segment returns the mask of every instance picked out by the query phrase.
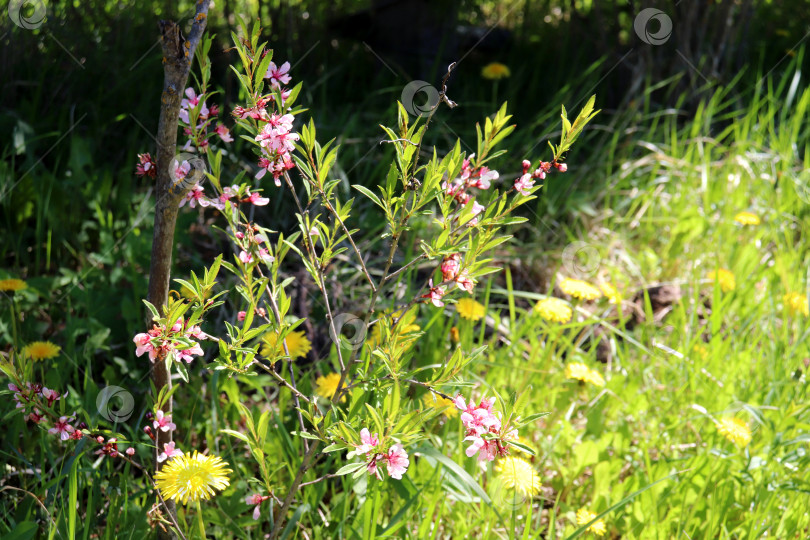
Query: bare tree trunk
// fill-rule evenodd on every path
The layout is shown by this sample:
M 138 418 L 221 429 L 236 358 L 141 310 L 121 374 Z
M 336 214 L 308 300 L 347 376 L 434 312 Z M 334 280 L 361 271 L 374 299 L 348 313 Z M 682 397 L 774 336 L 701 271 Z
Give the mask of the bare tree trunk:
M 190 187 L 189 182 L 176 182 L 173 163 L 175 157 L 180 103 L 187 81 L 194 53 L 206 26 L 209 0 L 199 0 L 196 6 L 196 13 L 190 34 L 186 40 L 182 35 L 179 25 L 172 21 L 159 21 L 162 37 L 164 80 L 157 137 L 157 152 L 156 205 L 148 293 L 148 301 L 162 312 L 168 298 L 174 234 L 179 202 Z M 157 392 L 166 387 L 171 388 L 169 363 L 160 357 L 153 365 L 152 378 Z M 155 457 L 156 471 L 160 468 L 157 457 L 164 445 L 172 441 L 172 432 L 156 430 L 156 450 Z M 172 400 L 168 399 L 162 410 L 168 415 L 172 410 Z M 167 510 L 175 515 L 174 502 L 167 501 Z M 165 538 L 175 538 L 172 532 L 159 535 Z M 146 323 L 151 327 L 151 320 Z

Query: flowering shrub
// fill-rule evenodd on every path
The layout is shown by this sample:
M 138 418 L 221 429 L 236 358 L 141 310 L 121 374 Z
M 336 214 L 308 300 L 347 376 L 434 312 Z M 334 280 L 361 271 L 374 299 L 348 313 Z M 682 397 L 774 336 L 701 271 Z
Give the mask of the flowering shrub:
M 496 149 L 513 130 L 505 104 L 478 129 L 477 152 L 465 156 L 458 141 L 443 157 L 435 150 L 423 162 L 422 143 L 438 104 L 423 121 L 412 121 L 400 103 L 395 128 L 382 127 L 395 157 L 377 189 L 353 185 L 385 223 L 386 248 L 380 268 L 367 267 L 368 256 L 358 243 L 352 223 L 356 199 L 340 197 L 339 180 L 330 173 L 339 152 L 333 141 L 319 143 L 315 123 L 298 121 L 305 110 L 297 103 L 302 83 L 292 86 L 289 61 L 277 65 L 270 50 L 258 42 L 258 24 L 233 42 L 241 64 L 236 70 L 245 102 L 231 110 L 235 133 L 254 146 L 254 172 L 232 175 L 223 164 L 223 146 L 234 141 L 231 131 L 218 118 L 219 108 L 213 101 L 207 56 L 212 41 L 204 38 L 197 53 L 201 73 L 197 86 L 185 89 L 178 124 L 188 139 L 183 148 L 191 157 L 173 162 L 174 182 L 186 190 L 179 205 L 217 213 L 234 254 L 221 256 L 199 277 L 193 272 L 190 280 L 175 280 L 186 296 L 170 298 L 164 307 L 146 303 L 152 315 L 152 328 L 133 337 L 137 358 L 147 354 L 151 364 L 164 364 L 185 383 L 194 384 L 198 362 L 236 381 L 238 387 L 259 371 L 269 375 L 293 401 L 281 414 L 294 419 L 294 430 L 278 420 L 274 427 L 298 439 L 304 457 L 288 470 L 263 451 L 269 432 L 269 410 L 255 422 L 244 391 L 227 395 L 242 414 L 238 423 L 221 428 L 255 460 L 255 466 L 239 465 L 240 472 L 252 477 L 250 489 L 241 496 L 259 520 L 263 502 L 278 503 L 270 537 L 277 537 L 300 488 L 338 475 L 369 476 L 377 481 L 402 480 L 428 443 L 430 427 L 449 406 L 458 410 L 463 428 L 459 442 L 482 467 L 516 448 L 532 454 L 531 448 L 519 442 L 518 429 L 542 416 L 524 411 L 521 397 L 465 399 L 461 392 L 466 367 L 480 358 L 484 348 L 468 351 L 459 346 L 447 352 L 444 364 L 426 367 L 416 362 L 416 344 L 422 329 L 414 321 L 418 313 L 430 313 L 472 293 L 484 277 L 500 269 L 487 254 L 509 239 L 504 228 L 526 221 L 514 212 L 533 197 L 548 174 L 567 170 L 563 157 L 594 112 L 592 98 L 572 124 L 563 110 L 563 135 L 549 162 L 519 161 L 520 175 L 513 179 L 489 167 L 505 151 Z M 236 464 L 225 463 L 200 441 L 195 448 L 172 441 L 159 445 L 156 435 L 178 430 L 164 406 L 175 391 L 159 387 L 143 433 L 154 442 L 154 460 L 163 467 L 154 477 L 160 501 L 199 502 L 228 487 Z M 76 422 L 75 415 L 60 415 L 51 409 L 60 394 L 23 381 L 25 369 L 9 369 L 16 381 L 11 388 L 22 411 L 62 441 L 87 437 L 99 446 L 98 454 L 129 460 L 135 450 L 118 451 L 118 437 L 106 438 Z M 310 321 L 333 342 L 326 356 L 319 359 L 335 371 L 324 378 L 296 368 L 292 361 L 312 349 L 289 298 L 293 279 L 284 277 L 286 268 L 303 267 L 317 287 L 326 321 Z M 252 208 L 264 206 L 284 188 L 295 202 L 298 231 L 286 236 L 253 219 Z M 362 274 L 364 295 L 361 305 L 349 305 L 330 287 L 341 268 Z M 344 452 L 343 464 L 316 481 L 302 482 L 318 458 Z M 425 222 L 415 255 L 407 260 L 398 249 L 415 221 Z M 136 175 L 155 178 L 157 165 L 149 153 L 139 154 Z M 202 328 L 213 328 L 224 304 L 234 309 L 221 336 L 208 335 Z M 354 321 L 361 338 L 345 336 L 345 321 Z M 483 316 L 483 305 L 469 304 L 470 320 Z M 410 399 L 414 388 L 430 393 L 435 400 Z M 431 275 L 420 276 L 417 267 L 433 264 Z M 179 527 L 169 509 L 164 525 Z M 178 402 L 176 409 L 186 414 L 186 404 Z

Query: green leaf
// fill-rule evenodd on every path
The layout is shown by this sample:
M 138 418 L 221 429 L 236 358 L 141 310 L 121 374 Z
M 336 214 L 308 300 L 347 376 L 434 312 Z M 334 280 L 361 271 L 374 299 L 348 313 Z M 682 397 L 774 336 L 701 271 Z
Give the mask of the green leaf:
M 365 463 L 359 462 L 361 463 L 351 463 L 346 465 L 341 468 L 334 474 L 337 476 L 341 476 L 353 473 L 361 469 L 366 467 Z
M 504 521 L 497 510 L 492 504 L 492 502 L 488 495 L 480 485 L 457 463 L 434 448 L 426 445 L 420 447 L 413 452 L 420 453 L 439 462 L 445 467 L 465 485 L 469 487 L 484 503 L 491 507 L 500 521 Z
M 249 440 L 247 436 L 243 433 L 228 429 L 221 429 L 220 432 L 231 436 L 241 440 L 249 445 Z

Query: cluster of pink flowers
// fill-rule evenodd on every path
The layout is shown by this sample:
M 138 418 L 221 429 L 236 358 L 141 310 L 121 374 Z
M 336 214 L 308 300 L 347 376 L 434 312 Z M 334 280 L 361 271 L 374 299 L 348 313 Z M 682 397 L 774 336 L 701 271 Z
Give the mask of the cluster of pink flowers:
M 258 520 L 260 516 L 261 503 L 271 498 L 268 494 L 264 496 L 259 494 L 255 494 L 245 497 L 245 503 L 249 505 L 255 505 L 255 507 L 252 515 L 254 520 Z
M 243 264 L 248 265 L 260 260 L 269 264 L 275 260 L 267 248 L 262 246 L 266 241 L 264 236 L 260 234 L 256 234 L 256 232 L 252 227 L 248 226 L 245 233 L 238 231 L 235 234 L 240 251 L 238 258 Z
M 466 436 L 464 440 L 471 443 L 466 452 L 467 457 L 472 457 L 478 452 L 478 462 L 493 461 L 496 456 L 504 456 L 508 454 L 508 446 L 505 441 L 517 439 L 517 431 L 502 425 L 500 413 L 492 409 L 497 398 L 482 399 L 477 407 L 472 400 L 468 405 L 463 396 L 459 394 L 454 401 L 455 406 L 461 411 L 461 420 L 466 430 Z
M 523 172 L 522 176 L 515 180 L 514 189 L 522 195 L 526 196 L 530 194 L 530 190 L 534 185 L 536 180 L 543 180 L 552 168 L 556 168 L 559 172 L 567 172 L 567 166 L 565 163 L 549 162 L 540 162 L 539 167 L 530 173 L 531 163 L 529 160 L 523 160 L 522 164 Z
M 266 96 L 260 96 L 256 98 L 256 104 L 248 109 L 240 106 L 235 107 L 232 114 L 237 118 L 242 119 L 250 118 L 265 123 L 255 139 L 260 145 L 262 150 L 258 163 L 260 169 L 256 176 L 257 180 L 263 178 L 268 172 L 272 174 L 276 187 L 281 185 L 280 177 L 285 171 L 290 170 L 295 166 L 291 156 L 295 141 L 299 141 L 299 136 L 292 131 L 293 115 L 269 113 L 266 108 L 275 101 L 276 95 L 272 93 Z M 265 79 L 269 80 L 271 89 L 279 92 L 282 108 L 292 92 L 282 86 L 288 84 L 291 80 L 289 73 L 290 65 L 287 61 L 279 67 L 272 61 L 265 75 Z
M 36 424 L 41 424 L 45 418 L 45 414 L 36 405 L 44 407 L 45 402 L 50 409 L 56 401 L 67 396 L 67 392 L 62 395 L 39 384 L 29 382 L 22 388 L 13 383 L 8 384 L 8 388 L 14 393 L 13 399 L 16 403 L 16 408 L 30 411 L 26 418 Z M 76 418 L 75 414 L 60 416 L 47 431 L 50 435 L 58 436 L 62 442 L 70 440 L 81 440 L 85 435 L 82 430 L 86 430 L 88 426 L 83 422 L 76 424 Z M 102 446 L 94 454 L 115 457 L 120 455 L 116 438 L 111 438 L 106 441 L 103 436 L 86 436 Z M 125 452 L 129 456 L 135 455 L 134 447 L 128 447 Z
M 476 281 L 470 277 L 468 269 L 461 269 L 461 256 L 458 252 L 444 258 L 440 267 L 443 283 L 455 284 L 461 289 L 471 293 L 475 287 Z M 445 306 L 442 297 L 448 293 L 448 288 L 444 285 L 434 285 L 432 279 L 429 282 L 429 292 L 421 297 L 429 300 L 434 306 L 439 307 Z
M 356 449 L 348 453 L 347 457 L 351 458 L 358 455 L 364 455 L 366 460 L 366 466 L 368 473 L 373 475 L 381 479 L 379 467 L 383 462 L 386 466 L 388 475 L 396 479 L 402 479 L 402 475 L 406 472 L 409 465 L 409 458 L 407 453 L 404 449 L 401 444 L 395 444 L 390 447 L 387 452 L 377 451 L 380 444 L 377 434 L 371 435 L 367 428 L 363 428 L 360 433 L 361 441 L 361 445 L 354 445 Z
M 294 167 L 291 156 L 295 141 L 299 141 L 299 136 L 291 131 L 294 118 L 291 114 L 279 115 L 274 113 L 263 119 L 266 123 L 255 139 L 260 145 L 262 149 L 262 156 L 259 160 L 260 171 L 255 177 L 261 179 L 268 171 L 273 175 L 276 186 L 281 186 L 280 177 L 284 172 Z
M 146 153 L 142 154 L 138 154 L 139 163 L 136 165 L 136 176 L 148 176 L 152 178 L 156 178 L 157 174 L 156 164 L 150 153 Z
M 451 182 L 443 182 L 442 187 L 447 195 L 453 197 L 458 204 L 465 206 L 472 203 L 472 210 L 473 218 L 468 221 L 466 225 L 471 227 L 477 225 L 479 214 L 484 211 L 484 206 L 475 201 L 469 190 L 472 188 L 483 190 L 489 189 L 492 181 L 499 179 L 499 172 L 489 169 L 485 166 L 474 169 L 471 164 L 471 160 L 474 156 L 474 154 L 463 161 L 460 176 Z
M 209 338 L 197 325 L 187 328 L 181 317 L 168 331 L 161 325 L 155 325 L 146 333 L 139 333 L 132 339 L 136 346 L 136 356 L 140 357 L 146 352 L 153 363 L 158 358 L 162 359 L 171 353 L 176 361 L 184 360 L 189 363 L 197 356 L 202 356 L 204 352 L 198 343 L 193 341 L 195 339 L 200 340 Z M 193 345 L 187 348 L 183 341 L 191 341 Z
M 41 410 L 36 407 L 37 398 L 47 401 L 47 407 L 52 407 L 54 403 L 63 397 L 67 396 L 67 392 L 61 395 L 57 391 L 49 389 L 38 383 L 33 383 L 27 382 L 24 388 L 19 387 L 13 383 L 8 384 L 8 389 L 14 393 L 13 398 L 16 404 L 15 408 L 19 409 L 28 410 L 27 418 L 31 421 L 38 424 L 42 421 L 44 415 Z
M 186 88 L 185 93 L 186 97 L 181 100 L 181 106 L 179 117 L 184 128 L 184 132 L 189 138 L 182 150 L 189 151 L 194 147 L 201 152 L 205 152 L 209 145 L 209 138 L 216 133 L 222 141 L 228 143 L 233 142 L 233 138 L 230 134 L 229 129 L 223 124 L 218 122 L 213 126 L 219 111 L 218 107 L 214 105 L 209 109 L 205 102 L 205 94 L 197 95 L 193 88 Z M 193 111 L 197 111 L 197 121 L 196 130 L 190 127 Z
M 226 202 L 234 198 L 236 203 L 248 203 L 258 206 L 266 206 L 269 202 L 269 198 L 264 197 L 258 192 L 251 192 L 249 187 L 245 185 L 241 186 L 237 185 L 227 186 L 223 188 L 222 194 L 215 198 L 206 197 L 203 187 L 198 182 L 184 197 L 178 206 L 183 207 L 188 201 L 189 207 L 194 208 L 198 204 L 203 207 L 213 207 L 220 211 L 224 211 L 226 206 Z M 185 168 L 183 167 L 189 163 L 185 162 L 178 167 L 178 178 L 182 179 L 191 167 Z

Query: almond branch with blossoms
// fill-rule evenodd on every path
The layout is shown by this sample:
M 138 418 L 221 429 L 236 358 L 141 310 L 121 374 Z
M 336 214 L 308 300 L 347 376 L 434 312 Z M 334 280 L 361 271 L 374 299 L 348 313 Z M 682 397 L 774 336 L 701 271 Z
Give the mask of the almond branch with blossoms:
M 330 173 L 339 152 L 333 140 L 321 145 L 312 119 L 295 131 L 296 119 L 306 110 L 296 103 L 303 85 L 291 87 L 290 62 L 276 63 L 266 45 L 258 41 L 260 27 L 243 25 L 233 44 L 240 66 L 232 66 L 246 101 L 232 110 L 236 132 L 255 149 L 257 170 L 251 182 L 244 169 L 226 182 L 222 150 L 209 142 L 216 133 L 224 144 L 233 140 L 228 129 L 215 121 L 208 88 L 210 39 L 203 40 L 198 57 L 202 73 L 198 87 L 186 89 L 179 117 L 188 141 L 184 149 L 195 157 L 176 165 L 176 176 L 186 178 L 192 171 L 205 170 L 177 204 L 219 213 L 235 255 L 219 257 L 200 279 L 174 280 L 191 294 L 189 299 L 168 299 L 161 307 L 147 302 L 155 323 L 152 329 L 135 337 L 137 352 L 173 370 L 187 384 L 194 379 L 192 359 L 203 355 L 202 340 L 218 343 L 211 367 L 240 383 L 258 371 L 267 372 L 292 401 L 296 429 L 284 436 L 295 436 L 303 451 L 301 459 L 280 468 L 263 450 L 269 434 L 270 410 L 255 418 L 242 398 L 234 399 L 248 433 L 236 426 L 220 430 L 245 445 L 256 462 L 258 492 L 244 493 L 256 520 L 265 501 L 279 501 L 269 538 L 278 538 L 300 488 L 344 475 L 402 479 L 413 461 L 407 449 L 425 439 L 438 412 L 408 398 L 410 387 L 421 387 L 450 402 L 460 411 L 467 457 L 475 457 L 483 467 L 515 447 L 532 452 L 518 441 L 518 429 L 540 417 L 523 413 L 525 394 L 504 400 L 497 391 L 474 400 L 450 389 L 464 385 L 465 370 L 481 358 L 485 347 L 466 352 L 457 346 L 440 365 L 428 369 L 419 365 L 413 351 L 422 332 L 403 322 L 419 310 L 441 309 L 457 292 L 471 294 L 481 279 L 499 270 L 489 253 L 511 238 L 503 229 L 526 221 L 514 211 L 531 200 L 548 174 L 567 171 L 562 157 L 593 115 L 593 99 L 572 125 L 564 118 L 563 139 L 550 162 L 521 161 L 522 175 L 503 185 L 501 174 L 486 165 L 506 152 L 496 148 L 513 130 L 505 104 L 477 130 L 477 153 L 465 156 L 459 141 L 442 157 L 435 148 L 423 161 L 420 150 L 430 122 L 442 103 L 455 106 L 447 95 L 448 68 L 437 103 L 424 120 L 411 121 L 404 106 L 398 103 L 396 128 L 382 127 L 395 156 L 376 190 L 358 184 L 353 187 L 386 222 L 382 238 L 388 242 L 380 272 L 369 268 L 370 252 L 361 248 L 352 225 L 355 200 L 339 197 L 340 179 Z M 292 340 L 303 320 L 295 317 L 287 290 L 294 280 L 284 269 L 302 266 L 316 285 L 332 345 L 324 359 L 336 366 L 334 390 L 315 398 L 300 390 Z M 248 208 L 267 205 L 272 187 L 287 190 L 295 205 L 296 231 L 287 235 L 254 221 Z M 341 266 L 363 274 L 359 304 L 337 295 L 332 284 Z M 226 323 L 224 336 L 207 336 L 199 326 L 224 303 L 233 303 L 240 316 Z M 348 463 L 309 482 L 303 480 L 320 459 L 345 450 Z M 413 221 L 428 222 L 418 239 L 419 253 L 403 261 L 399 247 L 404 238 L 412 239 Z M 228 290 L 213 294 L 221 269 L 232 275 L 234 297 Z M 416 265 L 434 261 L 432 274 L 417 281 Z M 362 330 L 359 340 L 343 334 L 347 319 Z M 139 174 L 148 175 L 154 166 L 146 154 L 140 158 Z M 176 446 L 158 447 L 164 460 L 173 463 Z M 156 415 L 172 394 L 158 390 Z M 194 158 L 204 160 L 205 167 L 191 165 Z

